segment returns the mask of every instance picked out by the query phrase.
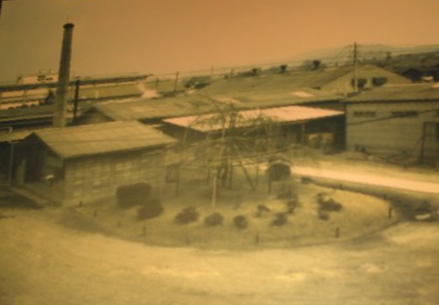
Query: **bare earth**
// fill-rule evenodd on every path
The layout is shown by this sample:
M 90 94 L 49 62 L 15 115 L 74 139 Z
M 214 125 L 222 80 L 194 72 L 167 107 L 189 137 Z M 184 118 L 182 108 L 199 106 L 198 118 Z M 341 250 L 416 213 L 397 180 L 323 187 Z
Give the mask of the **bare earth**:
M 353 241 L 329 245 L 286 249 L 248 251 L 212 250 L 154 247 L 122 240 L 95 232 L 91 225 L 87 231 L 76 230 L 71 222 L 68 227 L 60 223 L 70 211 L 61 209 L 29 210 L 14 209 L 2 211 L 3 215 L 16 217 L 0 219 L 0 234 L 2 238 L 0 245 L 0 304 L 214 304 L 387 304 L 437 304 L 437 288 L 439 284 L 439 267 L 436 262 L 439 251 L 439 226 L 435 223 L 403 223 L 377 234 Z M 77 226 L 84 229 L 84 223 Z
M 95 223 L 74 214 L 73 209 L 47 208 L 43 210 L 3 207 L 0 212 L 0 305 L 69 304 L 135 304 L 222 304 L 299 304 L 326 305 L 330 304 L 357 305 L 383 304 L 390 305 L 438 305 L 439 269 L 437 259 L 439 252 L 439 223 L 403 222 L 382 231 L 351 240 L 325 245 L 271 249 L 254 247 L 246 250 L 209 250 L 186 247 L 167 247 L 151 246 L 118 238 L 104 231 Z M 432 171 L 428 173 L 387 167 L 367 162 L 353 166 L 345 163 L 339 165 L 336 159 L 328 158 L 327 163 L 311 164 L 297 162 L 296 166 L 311 167 L 332 171 L 342 169 L 350 174 L 361 173 L 367 175 L 378 174 L 389 178 L 415 180 L 430 183 L 439 182 L 437 172 Z

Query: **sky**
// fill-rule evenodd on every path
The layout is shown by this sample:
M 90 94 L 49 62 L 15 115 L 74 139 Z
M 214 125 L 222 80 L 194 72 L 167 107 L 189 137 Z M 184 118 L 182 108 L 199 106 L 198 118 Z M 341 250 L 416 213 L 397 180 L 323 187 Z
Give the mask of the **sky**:
M 439 0 L 371 0 L 365 1 L 343 0 L 134 0 L 10 0 L 4 2 L 0 19 L 0 82 L 15 81 L 18 75 L 35 74 L 42 70 L 51 69 L 58 70 L 63 30 L 62 26 L 67 22 L 74 23 L 71 71 L 76 75 L 97 75 L 130 73 L 135 72 L 153 74 L 171 73 L 225 67 L 282 61 L 310 51 L 342 47 L 357 42 L 361 44 L 418 45 L 439 44 L 439 37 L 434 31 L 439 28 Z

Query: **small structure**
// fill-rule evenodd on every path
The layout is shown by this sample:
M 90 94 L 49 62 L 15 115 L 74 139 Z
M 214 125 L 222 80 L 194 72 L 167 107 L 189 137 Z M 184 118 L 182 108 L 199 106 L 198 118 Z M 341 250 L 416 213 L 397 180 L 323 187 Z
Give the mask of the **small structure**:
M 363 92 L 358 95 L 345 100 L 346 110 L 346 138 L 348 150 L 359 150 L 373 154 L 410 156 L 417 158 L 438 160 L 439 152 L 439 84 L 413 84 L 412 85 L 386 86 Z
M 32 191 L 45 198 L 60 204 L 75 204 L 114 194 L 116 187 L 142 182 L 150 184 L 156 190 L 160 189 L 165 180 L 165 147 L 172 144 L 174 140 L 158 131 L 135 121 L 129 122 L 115 122 L 83 126 L 46 129 L 34 132 L 28 136 L 17 146 L 14 158 L 14 184 Z

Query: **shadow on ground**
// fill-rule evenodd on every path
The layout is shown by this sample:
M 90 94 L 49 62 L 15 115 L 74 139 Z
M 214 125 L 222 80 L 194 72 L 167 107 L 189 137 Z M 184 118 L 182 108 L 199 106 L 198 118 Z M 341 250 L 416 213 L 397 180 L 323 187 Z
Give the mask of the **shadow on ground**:
M 21 196 L 16 195 L 11 193 L 12 194 L 6 194 L 2 196 L 0 196 L 0 208 L 17 209 L 42 209 L 42 207 L 31 200 Z

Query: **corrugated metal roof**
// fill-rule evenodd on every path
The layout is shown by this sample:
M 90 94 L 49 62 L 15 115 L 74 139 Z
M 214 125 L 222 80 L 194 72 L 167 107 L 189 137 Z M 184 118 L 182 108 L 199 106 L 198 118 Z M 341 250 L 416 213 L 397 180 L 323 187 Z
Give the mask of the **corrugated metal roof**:
M 213 109 L 213 104 L 206 97 L 198 96 L 187 96 L 183 97 L 179 97 L 158 99 L 131 99 L 123 101 L 117 101 L 98 104 L 93 107 L 108 117 L 115 120 L 137 120 L 158 119 L 190 115 L 209 112 Z
M 262 75 L 254 77 L 236 77 L 217 81 L 202 90 L 212 95 L 233 94 L 237 95 L 257 93 L 261 95 L 275 91 L 282 92 L 295 90 L 299 88 L 321 88 L 331 83 L 348 74 L 354 74 L 354 66 L 342 66 L 340 67 L 331 67 L 320 70 L 312 71 L 294 71 L 282 74 L 272 75 Z M 360 78 L 363 73 L 367 75 L 374 74 L 377 76 L 392 74 L 394 77 L 393 81 L 397 80 L 402 83 L 406 83 L 411 81 L 406 78 L 390 71 L 371 65 L 365 65 L 358 68 Z
M 328 68 L 324 70 L 312 71 L 295 71 L 287 73 L 274 75 L 262 75 L 254 77 L 235 77 L 216 81 L 216 82 L 201 90 L 213 95 L 232 94 L 251 94 L 252 92 L 262 94 L 268 93 L 276 91 L 281 92 L 296 90 L 300 88 L 318 88 L 350 72 L 355 68 L 349 66 L 347 67 Z
M 217 110 L 211 100 L 206 96 L 200 95 L 157 99 L 130 99 L 123 101 L 116 101 L 98 104 L 93 107 L 108 117 L 115 120 L 137 120 L 162 119 L 195 115 L 209 113 Z M 307 88 L 299 88 L 285 92 L 270 92 L 263 95 L 258 94 L 241 96 L 212 96 L 213 99 L 221 103 L 227 103 L 232 102 L 238 109 L 244 109 L 265 108 L 317 102 L 332 101 L 339 101 L 342 97 L 337 95 Z
M 4 132 L 0 132 L 0 143 L 6 142 L 13 141 L 21 140 L 25 138 L 34 132 L 34 130 L 19 130 L 21 131 Z
M 238 96 L 234 96 L 235 98 L 237 107 L 242 108 L 268 108 L 284 106 L 299 105 L 303 105 L 324 102 L 341 101 L 342 96 L 323 91 L 307 88 L 296 88 L 298 89 L 280 91 L 249 94 Z
M 253 124 L 254 120 L 260 118 L 270 119 L 276 122 L 284 123 L 289 122 L 301 122 L 321 118 L 343 115 L 343 112 L 309 107 L 297 106 L 290 106 L 288 107 L 279 107 L 267 109 L 249 110 L 239 111 L 236 120 L 235 127 L 245 127 Z M 209 114 L 207 115 L 182 117 L 164 120 L 167 123 L 184 127 L 188 127 L 202 132 L 213 131 L 222 129 L 221 118 L 216 114 Z M 227 120 L 226 124 L 230 124 L 230 120 Z
M 376 88 L 372 90 L 367 90 L 363 91 L 357 95 L 344 100 L 344 102 L 391 102 L 414 101 L 428 101 L 435 100 L 439 101 L 439 84 L 421 84 L 399 85 L 390 85 Z
M 51 128 L 35 132 L 33 133 L 54 151 L 57 155 L 64 159 L 75 158 L 84 156 L 109 153 L 113 152 L 128 151 L 170 144 L 175 142 L 175 140 L 155 129 L 144 125 L 135 121 L 129 122 L 116 122 L 61 128 Z

